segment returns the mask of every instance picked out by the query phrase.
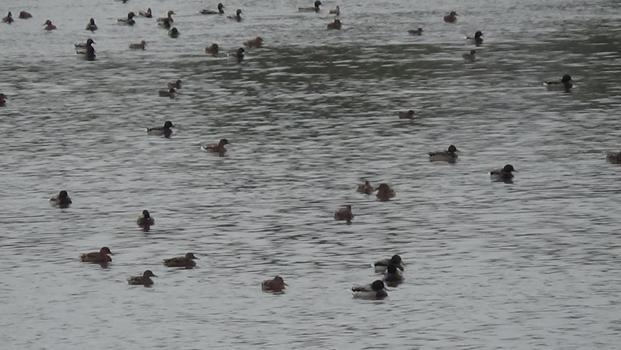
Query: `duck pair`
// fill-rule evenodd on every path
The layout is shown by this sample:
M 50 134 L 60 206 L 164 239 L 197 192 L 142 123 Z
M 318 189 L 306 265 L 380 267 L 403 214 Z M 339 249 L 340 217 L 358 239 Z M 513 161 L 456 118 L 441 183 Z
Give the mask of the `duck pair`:
M 404 271 L 402 259 L 399 255 L 394 255 L 389 259 L 385 259 L 375 262 L 374 266 L 375 268 L 375 272 L 384 274 L 383 280 L 377 280 L 368 285 L 358 286 L 353 286 L 352 291 L 355 298 L 374 300 L 380 300 L 386 298 L 388 295 L 387 291 L 385 287 L 387 283 L 391 286 L 396 286 L 404 280 L 401 271 Z
M 192 253 L 186 253 L 185 256 L 176 257 L 164 260 L 164 265 L 168 267 L 179 267 L 183 268 L 190 269 L 196 266 L 194 259 L 199 259 Z M 158 277 L 150 270 L 145 270 L 141 276 L 132 276 L 127 279 L 129 285 L 142 285 L 148 287 L 154 284 L 154 283 L 151 277 Z
M 224 6 L 222 3 L 218 3 L 217 7 L 217 11 L 206 9 L 199 11 L 200 14 L 207 15 L 224 15 Z
M 381 183 L 376 189 L 371 185 L 369 181 L 365 180 L 363 184 L 358 185 L 357 192 L 362 193 L 369 195 L 375 191 L 377 191 L 376 196 L 378 200 L 383 201 L 387 201 L 396 196 L 395 192 L 389 185 L 385 183 Z

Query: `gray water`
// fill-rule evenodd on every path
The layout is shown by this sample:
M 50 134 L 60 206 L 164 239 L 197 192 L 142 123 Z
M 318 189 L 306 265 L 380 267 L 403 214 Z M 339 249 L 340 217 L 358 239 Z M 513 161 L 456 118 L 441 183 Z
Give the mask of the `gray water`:
M 606 163 L 604 151 L 620 149 L 618 119 L 621 108 L 621 4 L 617 1 L 531 0 L 519 1 L 326 1 L 322 14 L 296 12 L 311 1 L 225 2 L 227 14 L 242 7 L 245 20 L 240 24 L 218 16 L 198 16 L 199 8 L 215 8 L 216 2 L 159 0 L 150 2 L 2 0 L 0 14 L 27 9 L 35 18 L 0 25 L 0 91 L 8 96 L 7 107 L 0 109 L 2 121 L 0 184 L 0 349 L 274 348 L 287 349 L 617 349 L 621 330 L 620 215 L 619 166 Z M 406 262 L 406 280 L 381 302 L 352 299 L 351 286 L 377 280 L 370 263 L 398 252 Z M 157 18 L 172 8 L 181 37 L 172 39 L 150 19 L 138 18 L 135 28 L 116 25 L 116 18 L 149 6 Z M 265 39 L 265 48 L 249 50 L 245 62 L 205 56 L 203 49 L 215 41 L 227 52 L 259 34 Z M 354 192 L 361 178 L 392 184 L 398 196 L 386 203 Z M 108 269 L 79 262 L 79 254 L 107 245 L 115 254 Z M 165 269 L 160 260 L 189 251 L 200 256 L 196 270 Z M 461 151 L 457 164 L 429 163 L 427 152 L 446 148 L 454 143 Z M 482 29 L 485 41 L 475 63 L 465 64 L 460 55 L 472 49 L 463 38 Z M 541 82 L 570 73 L 578 85 L 571 93 L 546 91 Z M 73 44 L 91 37 L 96 41 L 97 60 L 89 63 L 74 56 Z M 259 282 L 279 273 L 290 286 L 283 295 L 262 294 Z M 513 185 L 490 181 L 488 172 L 511 162 L 518 171 Z M 152 288 L 127 285 L 126 278 L 149 268 L 158 275 Z M 161 125 L 167 119 L 178 125 L 171 139 L 145 135 L 144 127 Z M 231 142 L 225 157 L 204 153 L 199 146 L 225 137 Z M 63 210 L 49 206 L 48 198 L 62 189 L 68 190 L 74 205 Z M 185 83 L 176 99 L 160 98 L 156 92 L 177 77 Z M 351 226 L 332 220 L 335 208 L 350 203 L 356 216 Z M 147 235 L 134 225 L 141 210 L 149 209 L 157 223 Z M 341 5 L 343 31 L 327 31 L 328 9 Z M 460 15 L 457 24 L 444 24 L 441 16 L 454 8 Z M 145 52 L 128 51 L 127 44 L 145 39 L 148 44 Z M 397 111 L 416 109 L 417 120 L 398 120 Z M 60 29 L 45 34 L 41 25 L 49 17 Z M 93 16 L 100 29 L 92 35 L 83 29 Z M 406 31 L 421 26 L 425 35 L 412 37 Z

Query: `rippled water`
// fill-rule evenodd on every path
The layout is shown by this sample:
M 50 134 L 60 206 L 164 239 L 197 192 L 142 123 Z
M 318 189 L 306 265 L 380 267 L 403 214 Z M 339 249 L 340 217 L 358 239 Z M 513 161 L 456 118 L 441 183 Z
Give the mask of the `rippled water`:
M 605 163 L 604 151 L 619 149 L 618 117 L 621 110 L 621 6 L 618 1 L 536 0 L 516 1 L 326 1 L 323 14 L 296 12 L 307 1 L 225 2 L 227 13 L 242 7 L 246 21 L 237 23 L 221 17 L 196 15 L 198 9 L 217 5 L 201 1 L 29 1 L 3 0 L 0 14 L 28 9 L 35 18 L 0 26 L 0 91 L 8 96 L 7 107 L 0 109 L 4 130 L 0 143 L 0 267 L 0 340 L 6 349 L 151 348 L 231 348 L 616 349 L 621 330 L 620 220 L 619 166 Z M 378 279 L 369 264 L 398 252 L 406 262 L 406 281 L 382 301 L 353 300 L 349 287 Z M 181 37 L 173 40 L 150 19 L 139 18 L 134 28 L 118 26 L 115 19 L 148 6 L 159 17 L 172 8 Z M 202 50 L 213 42 L 230 51 L 258 34 L 265 38 L 265 48 L 250 50 L 241 66 L 228 58 L 209 58 Z M 361 178 L 393 185 L 398 198 L 384 204 L 354 191 Z M 79 262 L 78 255 L 108 245 L 115 254 L 108 270 Z M 188 251 L 199 254 L 199 268 L 192 270 L 166 269 L 160 260 Z M 570 73 L 579 85 L 570 94 L 545 91 L 540 82 Z M 486 34 L 476 62 L 466 65 L 460 56 L 471 49 L 462 39 L 478 29 Z M 461 151 L 458 164 L 430 163 L 426 154 L 454 143 Z M 90 37 L 96 41 L 97 61 L 87 62 L 74 57 L 73 43 Z M 519 170 L 513 184 L 491 182 L 487 171 L 510 162 Z M 262 294 L 259 282 L 280 273 L 290 286 L 284 295 Z M 150 268 L 158 275 L 152 288 L 128 286 L 125 278 Z M 167 119 L 179 125 L 171 139 L 145 135 L 144 127 L 161 125 Z M 231 143 L 224 158 L 205 153 L 199 145 L 226 137 Z M 47 199 L 61 189 L 68 189 L 74 204 L 64 211 L 50 206 Z M 327 10 L 341 4 L 343 31 L 326 32 Z M 156 92 L 177 77 L 185 82 L 177 99 L 159 98 Z M 157 222 L 148 235 L 135 228 L 135 218 L 146 207 Z M 356 216 L 352 226 L 333 221 L 334 209 L 350 203 Z M 461 15 L 456 25 L 445 24 L 440 17 L 453 8 Z M 396 112 L 413 108 L 419 115 L 415 121 L 398 120 Z M 149 45 L 145 52 L 128 51 L 127 44 L 145 39 Z M 60 27 L 55 33 L 44 33 L 41 24 L 49 17 Z M 84 29 L 90 17 L 95 17 L 100 30 L 91 35 Z M 424 36 L 409 36 L 406 31 L 421 26 Z

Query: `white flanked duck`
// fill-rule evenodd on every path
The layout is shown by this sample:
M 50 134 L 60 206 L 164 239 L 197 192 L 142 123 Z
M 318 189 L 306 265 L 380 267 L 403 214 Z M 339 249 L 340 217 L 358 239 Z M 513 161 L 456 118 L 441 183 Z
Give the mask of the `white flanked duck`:
M 238 21 L 236 22 L 241 22 L 242 20 L 242 16 L 241 18 L 242 10 L 237 8 L 236 13 L 234 16 L 229 16 L 226 18 L 230 19 Z
M 146 130 L 148 135 L 151 135 L 164 136 L 168 139 L 172 133 L 172 129 L 171 128 L 175 127 L 171 121 L 166 121 L 163 127 L 157 127 L 147 128 Z
M 213 10 L 205 9 L 202 10 L 198 13 L 205 15 L 214 15 L 218 14 L 219 15 L 223 15 L 224 13 L 224 6 L 222 3 L 218 3 L 217 7 L 217 11 Z
M 313 7 L 302 7 L 298 8 L 298 11 L 301 12 L 316 12 L 316 13 L 320 12 L 320 7 L 322 4 L 322 2 L 318 0 L 316 0 Z
M 507 182 L 511 182 L 514 176 L 512 172 L 516 171 L 512 165 L 508 164 L 503 167 L 504 168 L 492 170 L 490 173 L 490 175 L 493 180 Z
M 441 151 L 429 152 L 430 161 L 444 161 L 448 162 L 453 163 L 457 160 L 458 156 L 457 154 L 458 150 L 457 149 L 454 145 L 450 145 L 446 151 Z
M 81 43 L 75 44 L 76 52 L 76 54 L 84 55 L 86 60 L 92 61 L 95 60 L 96 56 L 95 54 L 95 50 L 92 45 L 96 43 L 93 40 L 89 38 L 86 43 Z
M 571 77 L 572 76 L 565 74 L 560 81 L 545 81 L 544 84 L 548 90 L 558 90 L 568 92 L 570 92 L 573 86 L 573 81 Z
M 167 13 L 167 17 L 158 18 L 157 21 L 158 25 L 166 29 L 170 29 L 174 20 L 172 16 L 173 15 L 176 13 L 170 9 Z
M 135 20 L 133 18 L 135 17 L 135 13 L 133 12 L 129 12 L 126 18 L 119 18 L 116 22 L 122 25 L 127 25 L 132 26 L 135 24 Z
M 168 88 L 170 89 L 161 89 L 158 91 L 158 95 L 161 97 L 168 97 L 172 99 L 172 98 L 176 97 L 176 89 L 172 88 Z
M 151 8 L 148 8 L 146 11 L 142 10 L 139 11 L 139 15 L 142 17 L 148 18 L 152 18 L 152 13 Z
M 354 298 L 366 299 L 373 300 L 385 299 L 388 295 L 385 288 L 384 282 L 380 280 L 377 280 L 369 285 L 360 286 L 356 286 L 352 287 L 352 290 Z
M 468 42 L 477 46 L 478 46 L 482 45 L 483 41 L 483 37 L 482 39 L 483 33 L 480 31 L 476 31 L 474 35 L 474 37 L 471 37 L 467 36 L 466 39 Z
M 338 17 L 339 15 L 340 17 L 340 6 L 337 5 L 335 9 L 331 9 L 329 12 L 329 14 L 332 14 Z

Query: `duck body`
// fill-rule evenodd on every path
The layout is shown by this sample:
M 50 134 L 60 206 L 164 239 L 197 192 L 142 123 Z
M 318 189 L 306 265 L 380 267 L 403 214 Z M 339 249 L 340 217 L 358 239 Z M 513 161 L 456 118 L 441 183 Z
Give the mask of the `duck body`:
M 545 81 L 544 84 L 548 90 L 557 90 L 561 91 L 570 92 L 573 86 L 573 81 L 570 75 L 564 75 L 560 81 Z
M 352 287 L 352 291 L 355 299 L 356 298 L 372 300 L 380 300 L 386 298 L 388 295 L 385 289 L 384 281 L 377 280 L 369 285 L 360 286 L 356 286 Z
M 327 24 L 327 29 L 330 30 L 340 30 L 342 27 L 342 22 L 337 18 L 332 22 Z
M 217 11 L 212 10 L 204 9 L 199 12 L 200 13 L 204 15 L 223 15 L 224 13 L 224 5 L 221 3 L 220 2 L 217 6 Z
M 443 18 L 444 22 L 449 23 L 455 23 L 457 20 L 457 14 L 455 11 L 451 11 L 449 14 L 444 16 Z
M 512 172 L 515 171 L 514 167 L 510 164 L 508 164 L 503 167 L 504 168 L 492 170 L 490 173 L 490 175 L 494 180 L 507 182 L 512 180 L 514 176 Z
M 112 261 L 111 257 L 108 255 L 113 255 L 108 247 L 103 247 L 99 250 L 101 251 L 85 253 L 80 255 L 80 261 L 83 262 L 93 263 L 100 264 L 106 264 Z
M 169 88 L 177 89 L 181 89 L 182 83 L 183 82 L 179 79 L 175 80 L 177 81 L 172 81 L 167 83 L 168 88 L 171 89 Z
M 398 114 L 399 119 L 414 119 L 415 115 L 415 113 L 413 110 L 410 110 L 406 111 L 399 111 Z
M 86 30 L 93 32 L 97 30 L 98 28 L 95 22 L 94 18 L 91 18 L 89 22 L 86 27 Z
M 32 16 L 29 12 L 25 11 L 20 11 L 19 15 L 17 16 L 21 19 L 28 19 L 32 18 Z
M 143 40 L 139 43 L 131 43 L 129 44 L 129 48 L 135 50 L 145 50 L 146 48 L 146 41 Z
M 147 232 L 149 231 L 151 226 L 153 226 L 155 222 L 154 218 L 150 216 L 150 214 L 148 210 L 143 210 L 142 214 L 138 217 L 137 221 L 137 225 L 143 229 L 143 231 Z
M 244 43 L 244 47 L 245 46 L 249 48 L 258 48 L 262 47 L 263 39 L 259 36 L 258 35 L 255 39 L 249 40 Z
M 161 97 L 165 97 L 174 98 L 176 95 L 176 91 L 174 88 L 171 88 L 167 89 L 162 89 L 158 91 L 158 95 Z
M 135 13 L 133 12 L 129 12 L 127 16 L 127 18 L 119 18 L 117 21 L 119 24 L 132 26 L 135 24 L 135 20 L 133 18 L 135 17 Z
M 57 28 L 52 22 L 52 21 L 48 19 L 44 24 L 45 28 L 44 29 L 49 32 L 50 31 L 56 30 Z
M 7 16 L 2 19 L 3 22 L 9 24 L 13 23 L 14 21 L 13 16 L 12 18 L 12 13 L 10 12 L 8 12 Z
M 313 12 L 317 13 L 320 12 L 320 6 L 322 5 L 321 1 L 318 0 L 314 2 L 314 6 L 312 7 L 304 7 L 298 8 L 298 12 Z
M 150 135 L 164 136 L 168 139 L 172 133 L 172 129 L 174 126 L 171 121 L 166 121 L 163 127 L 159 127 L 147 128 L 147 134 Z
M 216 144 L 209 144 L 201 146 L 201 148 L 205 151 L 213 153 L 218 153 L 221 157 L 225 154 L 227 150 L 226 151 L 225 145 L 229 144 L 228 140 L 226 139 L 222 139 Z
M 376 196 L 378 200 L 383 201 L 388 201 L 396 196 L 395 192 L 389 185 L 385 183 L 381 183 L 377 188 L 377 192 Z
M 474 37 L 466 37 L 466 40 L 470 43 L 475 44 L 473 45 L 479 46 L 483 44 L 483 37 L 482 39 L 483 33 L 480 31 L 476 31 Z
M 147 18 L 152 18 L 152 13 L 151 8 L 149 8 L 145 11 L 139 11 L 139 16 Z
M 219 45 L 215 43 L 213 43 L 213 44 L 205 49 L 205 53 L 207 54 L 215 57 L 218 56 L 219 52 Z
M 193 253 L 188 253 L 184 256 L 176 257 L 164 260 L 164 265 L 168 267 L 180 267 L 188 269 L 190 269 L 196 266 L 196 262 L 193 260 L 199 258 L 195 257 Z
M 351 210 L 351 205 L 347 205 L 343 207 L 338 209 L 334 214 L 334 219 L 338 221 L 345 221 L 349 224 L 351 224 L 351 220 L 352 222 L 354 216 Z
M 621 152 L 607 152 L 606 157 L 607 161 L 614 164 L 621 164 Z
M 51 198 L 50 197 L 50 202 L 54 205 L 60 208 L 65 208 L 69 207 L 72 202 L 70 197 L 68 195 L 67 191 L 61 190 L 58 195 Z
M 457 148 L 453 145 L 450 145 L 446 151 L 441 151 L 431 152 L 429 153 L 430 161 L 439 161 L 454 162 L 456 161 L 458 157 L 457 152 L 458 152 Z
M 149 286 L 153 285 L 153 281 L 152 281 L 151 277 L 157 277 L 152 271 L 148 270 L 146 270 L 143 274 L 142 276 L 132 276 L 127 279 L 129 285 L 140 285 Z
M 94 47 L 92 46 L 95 42 L 91 39 L 89 38 L 86 43 L 83 43 L 75 44 L 76 52 L 76 54 L 84 55 L 85 59 L 89 61 L 91 61 L 95 60 L 96 56 Z
M 278 293 L 282 293 L 284 289 L 285 289 L 287 285 L 284 281 L 282 277 L 278 276 L 276 276 L 272 279 L 263 281 L 261 287 L 262 285 L 262 290 L 266 292 Z
M 385 273 L 386 270 L 389 265 L 391 265 L 395 266 L 402 271 L 404 270 L 404 264 L 401 257 L 398 255 L 394 255 L 390 258 L 384 259 L 376 261 L 374 264 L 375 272 L 378 273 Z
M 417 35 L 419 36 L 423 34 L 423 30 L 422 28 L 418 28 L 415 30 L 408 30 L 408 33 L 412 35 Z
M 365 180 L 364 184 L 359 184 L 357 188 L 357 192 L 362 193 L 369 195 L 373 193 L 375 190 L 373 187 L 370 183 L 370 182 Z
M 475 61 L 476 59 L 476 51 L 474 50 L 472 50 L 468 53 L 466 53 L 462 55 L 463 58 L 466 63 L 471 63 Z

